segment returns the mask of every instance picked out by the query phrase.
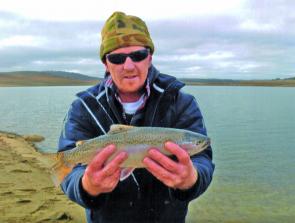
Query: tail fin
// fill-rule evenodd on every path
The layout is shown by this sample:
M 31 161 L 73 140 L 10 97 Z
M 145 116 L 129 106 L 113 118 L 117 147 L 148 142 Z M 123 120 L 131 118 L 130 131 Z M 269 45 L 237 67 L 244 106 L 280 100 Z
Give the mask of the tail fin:
M 61 152 L 57 154 L 56 159 L 57 160 L 55 164 L 53 166 L 51 172 L 51 177 L 56 187 L 57 187 L 61 184 L 64 179 L 72 170 L 73 166 L 69 166 L 65 163 L 63 158 L 64 154 L 65 153 Z

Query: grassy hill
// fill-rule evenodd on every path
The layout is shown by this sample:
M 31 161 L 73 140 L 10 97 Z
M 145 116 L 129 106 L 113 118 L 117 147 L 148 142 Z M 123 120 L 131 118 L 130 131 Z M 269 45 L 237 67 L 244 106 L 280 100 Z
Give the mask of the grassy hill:
M 19 71 L 15 72 L 0 72 L 0 86 L 57 86 L 92 85 L 100 81 L 100 79 L 84 75 L 77 73 L 58 71 Z
M 181 81 L 182 81 L 188 85 L 192 85 L 219 86 L 259 86 L 280 87 L 295 87 L 295 78 L 287 78 L 289 79 L 285 79 L 265 80 L 242 80 L 222 79 L 181 79 Z
M 89 85 L 93 85 L 102 80 L 101 79 L 84 75 L 79 73 L 68 72 L 60 71 L 18 71 L 16 72 L 0 72 L 0 87 L 9 86 L 68 86 Z M 188 85 L 196 85 L 219 86 L 274 86 L 295 87 L 295 77 L 291 78 L 284 79 L 266 80 L 243 80 L 221 79 L 196 79 L 198 78 L 190 79 L 179 79 Z

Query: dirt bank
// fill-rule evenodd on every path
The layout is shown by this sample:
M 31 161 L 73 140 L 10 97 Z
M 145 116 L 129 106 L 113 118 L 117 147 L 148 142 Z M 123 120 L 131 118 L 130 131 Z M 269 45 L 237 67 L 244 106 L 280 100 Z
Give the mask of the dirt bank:
M 32 143 L 26 141 L 24 137 L 9 133 L 0 132 L 0 214 L 0 222 L 7 222 L 11 223 L 24 222 L 78 222 L 85 222 L 84 210 L 66 197 L 59 188 L 55 188 L 51 180 L 48 172 L 49 168 L 52 163 L 42 155 L 36 151 Z

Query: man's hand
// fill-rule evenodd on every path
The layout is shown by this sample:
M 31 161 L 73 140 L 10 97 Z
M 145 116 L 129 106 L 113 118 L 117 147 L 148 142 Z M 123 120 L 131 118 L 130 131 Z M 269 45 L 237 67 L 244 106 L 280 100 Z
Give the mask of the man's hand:
M 147 170 L 151 173 L 159 180 L 169 187 L 176 189 L 185 190 L 190 189 L 196 182 L 198 178 L 197 172 L 190 158 L 189 154 L 178 145 L 172 142 L 165 142 L 165 149 L 173 154 L 178 158 L 178 162 L 173 160 L 160 152 L 157 149 L 153 148 L 149 150 L 148 155 L 143 161 L 145 165 Z
M 114 145 L 109 145 L 101 150 L 93 159 L 88 165 L 82 178 L 82 185 L 85 191 L 91 195 L 96 196 L 102 193 L 112 192 L 119 182 L 121 169 L 120 166 L 127 158 L 127 152 L 122 152 L 118 153 L 111 161 L 106 164 L 107 160 L 117 151 Z

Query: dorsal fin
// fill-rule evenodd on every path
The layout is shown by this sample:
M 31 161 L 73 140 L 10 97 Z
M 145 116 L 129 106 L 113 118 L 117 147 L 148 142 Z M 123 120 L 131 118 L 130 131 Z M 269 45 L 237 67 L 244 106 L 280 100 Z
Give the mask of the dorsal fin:
M 134 128 L 134 126 L 126 125 L 118 124 L 114 124 L 110 126 L 110 130 L 109 130 L 108 134 L 115 134 L 121 132 L 127 131 L 133 128 Z

